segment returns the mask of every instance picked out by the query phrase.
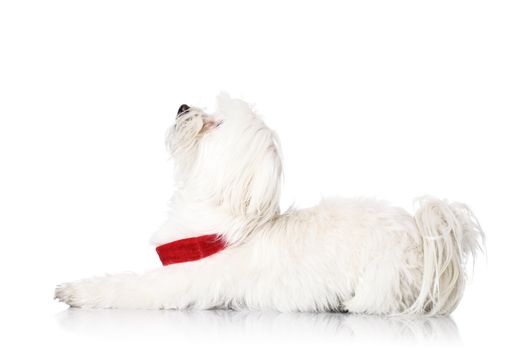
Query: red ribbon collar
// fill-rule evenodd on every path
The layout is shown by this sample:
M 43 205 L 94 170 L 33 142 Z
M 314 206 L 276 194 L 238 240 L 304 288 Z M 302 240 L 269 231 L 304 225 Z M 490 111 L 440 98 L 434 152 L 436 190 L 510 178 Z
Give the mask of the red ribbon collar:
M 177 263 L 199 260 L 214 254 L 222 250 L 226 247 L 226 244 L 218 234 L 209 234 L 200 236 L 187 238 L 174 241 L 158 246 L 156 250 L 162 263 L 164 266 Z

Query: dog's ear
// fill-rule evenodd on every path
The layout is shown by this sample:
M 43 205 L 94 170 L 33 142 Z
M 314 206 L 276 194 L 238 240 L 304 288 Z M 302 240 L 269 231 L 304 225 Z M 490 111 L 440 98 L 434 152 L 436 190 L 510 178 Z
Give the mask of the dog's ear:
M 267 154 L 253 171 L 243 199 L 245 214 L 252 216 L 253 215 L 262 217 L 276 214 L 279 210 L 279 206 L 282 171 L 279 156 L 277 151 L 272 151 Z
M 251 163 L 250 167 L 238 173 L 231 186 L 228 186 L 229 191 L 226 195 L 231 210 L 237 215 L 262 218 L 273 216 L 279 212 L 280 191 L 281 187 L 282 171 L 280 156 L 278 148 L 266 151 L 260 159 L 255 160 Z
M 280 191 L 282 172 L 279 141 L 276 134 L 265 126 L 249 104 L 239 99 L 234 99 L 222 92 L 217 98 L 217 111 L 216 116 L 228 125 L 231 137 L 230 142 L 233 146 L 228 149 L 231 162 L 226 171 L 225 181 L 221 181 L 221 191 L 223 203 L 236 215 L 247 217 L 252 219 L 269 217 L 279 212 Z

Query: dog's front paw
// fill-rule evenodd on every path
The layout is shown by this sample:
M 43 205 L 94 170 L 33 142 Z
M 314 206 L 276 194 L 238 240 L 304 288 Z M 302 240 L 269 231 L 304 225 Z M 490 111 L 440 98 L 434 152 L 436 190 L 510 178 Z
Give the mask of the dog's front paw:
M 80 306 L 77 290 L 75 286 L 75 282 L 70 283 L 64 283 L 57 286 L 55 290 L 55 299 L 56 299 L 73 307 L 81 307 Z
M 112 306 L 113 293 L 111 293 L 110 283 L 111 281 L 107 278 L 98 277 L 98 278 L 87 279 L 83 280 L 65 283 L 57 286 L 55 290 L 55 298 L 73 307 L 90 308 L 108 308 Z

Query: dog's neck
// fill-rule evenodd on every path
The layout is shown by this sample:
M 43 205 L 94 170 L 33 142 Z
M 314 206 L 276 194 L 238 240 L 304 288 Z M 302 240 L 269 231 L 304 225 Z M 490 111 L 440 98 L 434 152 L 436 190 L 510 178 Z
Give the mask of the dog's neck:
M 167 221 L 154 234 L 150 242 L 156 246 L 180 239 L 209 234 L 220 234 L 230 244 L 234 244 L 244 239 L 258 226 L 270 218 L 253 217 L 242 215 L 235 215 L 224 205 L 220 205 L 209 200 L 197 199 L 188 191 L 182 190 L 177 190 L 172 197 Z

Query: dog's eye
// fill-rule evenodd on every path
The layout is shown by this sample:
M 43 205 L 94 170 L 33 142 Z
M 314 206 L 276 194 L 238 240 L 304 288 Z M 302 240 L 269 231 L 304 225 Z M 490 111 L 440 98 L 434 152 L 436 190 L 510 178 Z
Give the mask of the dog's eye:
M 191 118 L 187 118 L 180 120 L 182 119 L 177 120 L 174 126 L 176 127 L 174 128 L 177 128 L 187 125 L 192 118 L 190 117 Z

